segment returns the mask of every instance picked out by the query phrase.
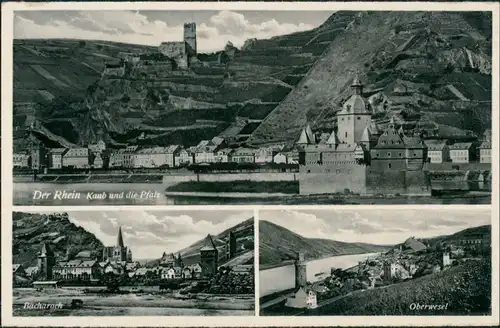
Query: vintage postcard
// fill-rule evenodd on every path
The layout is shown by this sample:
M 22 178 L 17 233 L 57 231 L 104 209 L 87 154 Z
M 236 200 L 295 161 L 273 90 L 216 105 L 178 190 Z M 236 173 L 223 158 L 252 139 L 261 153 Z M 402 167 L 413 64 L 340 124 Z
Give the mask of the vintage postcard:
M 315 204 L 491 204 L 493 135 L 492 130 L 493 14 L 489 6 L 483 11 L 381 11 L 323 9 L 286 11 L 250 10 L 209 9 L 190 5 L 190 10 L 100 10 L 96 3 L 89 10 L 68 6 L 12 11 L 12 59 L 12 122 L 13 140 L 12 157 L 14 205 L 88 205 Z
M 436 315 L 440 316 L 491 315 L 492 251 L 491 211 L 487 208 L 478 209 L 458 210 L 448 209 L 438 210 L 428 209 L 419 211 L 398 209 L 370 210 L 363 209 L 307 210 L 263 210 L 259 212 L 260 316 L 405 315 Z
M 2 107 L 1 116 L 2 252 L 1 326 L 240 327 L 302 327 L 376 325 L 405 326 L 489 325 L 499 323 L 498 142 L 500 5 L 495 3 L 269 2 L 88 2 L 2 3 Z
M 253 211 L 123 211 L 72 211 L 56 213 L 14 212 L 12 218 L 12 230 L 13 316 L 166 316 L 254 316 L 254 226 Z

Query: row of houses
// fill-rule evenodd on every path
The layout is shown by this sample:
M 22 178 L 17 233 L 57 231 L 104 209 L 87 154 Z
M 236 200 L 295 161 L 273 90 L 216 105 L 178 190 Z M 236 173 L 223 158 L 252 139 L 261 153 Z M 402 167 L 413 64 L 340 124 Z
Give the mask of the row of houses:
M 445 140 L 429 140 L 425 141 L 427 148 L 427 153 L 430 163 L 444 163 L 448 162 L 455 163 L 468 163 L 470 162 L 479 155 L 479 163 L 491 163 L 492 157 L 492 151 L 491 130 L 487 130 L 484 134 L 482 143 L 477 147 L 471 142 L 459 142 L 450 144 Z
M 187 148 L 177 145 L 147 147 L 134 145 L 121 149 L 105 151 L 105 146 L 97 148 L 85 147 L 67 149 L 63 148 L 50 149 L 47 154 L 47 167 L 51 169 L 74 168 L 82 169 L 87 168 L 148 168 L 179 167 L 193 164 L 210 163 L 251 163 L 264 164 L 268 163 L 285 164 L 297 164 L 299 156 L 297 148 L 292 147 L 286 148 L 282 145 L 260 148 L 229 148 L 223 138 L 215 137 L 210 140 L 203 140 L 195 146 Z M 14 154 L 14 168 L 34 168 L 30 163 L 30 154 Z
M 106 145 L 102 140 L 86 147 L 49 149 L 45 157 L 40 155 L 42 151 L 27 153 L 13 153 L 13 167 L 38 169 L 44 165 L 50 169 L 73 168 L 141 168 L 176 167 L 205 163 L 249 163 L 264 164 L 268 163 L 285 164 L 298 164 L 299 153 L 297 148 L 278 145 L 259 148 L 229 148 L 223 138 L 215 137 L 210 140 L 203 140 L 193 147 L 185 148 L 179 145 L 171 145 L 164 147 L 141 147 L 136 145 L 116 150 L 106 150 Z M 446 140 L 426 140 L 427 156 L 430 163 L 468 163 L 475 160 L 479 154 L 479 163 L 492 163 L 492 140 L 491 130 L 487 130 L 484 134 L 483 140 L 478 148 L 473 142 L 459 142 L 451 144 Z
M 106 153 L 106 145 L 101 139 L 97 142 L 84 147 L 66 148 L 52 148 L 48 149 L 40 145 L 34 147 L 29 151 L 13 154 L 13 168 L 29 168 L 38 170 L 42 168 L 60 169 L 65 167 L 82 168 L 87 168 L 91 167 L 100 168 L 104 167 L 104 157 Z

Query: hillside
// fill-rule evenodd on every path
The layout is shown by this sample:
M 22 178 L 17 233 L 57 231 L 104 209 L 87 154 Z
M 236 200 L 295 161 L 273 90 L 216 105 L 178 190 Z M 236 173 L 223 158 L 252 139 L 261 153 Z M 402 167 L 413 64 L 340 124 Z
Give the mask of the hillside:
M 354 13 L 346 13 L 330 26 L 264 40 L 249 39 L 240 50 L 229 45 L 221 52 L 209 54 L 198 54 L 198 61 L 187 71 L 177 71 L 167 74 L 159 68 L 145 68 L 122 77 L 100 77 L 105 61 L 117 60 L 120 52 L 140 53 L 157 51 L 155 47 L 146 47 L 99 41 L 57 40 L 14 40 L 14 77 L 15 81 L 14 106 L 16 139 L 15 148 L 22 149 L 26 144 L 25 128 L 34 120 L 38 139 L 46 143 L 55 142 L 61 144 L 59 137 L 72 144 L 84 144 L 102 138 L 117 146 L 126 143 L 158 144 L 181 143 L 187 146 L 197 144 L 200 140 L 219 135 L 233 138 L 237 142 L 244 141 L 260 122 L 297 84 L 321 55 L 331 41 L 352 19 Z
M 219 252 L 219 265 L 222 266 L 226 265 L 233 266 L 239 264 L 253 264 L 254 256 L 254 219 L 250 218 L 216 235 L 212 235 L 212 238 Z M 199 249 L 204 245 L 205 237 L 185 248 L 174 253 L 176 254 L 180 253 L 184 263 L 188 265 L 198 263 L 200 259 Z M 225 252 L 226 241 L 229 239 L 229 232 L 233 232 L 236 236 L 237 240 L 238 249 L 235 257 L 229 261 L 226 257 Z M 148 266 L 156 266 L 159 260 L 155 260 L 148 263 Z
M 478 262 L 473 261 L 456 266 L 444 271 L 389 286 L 385 288 L 357 291 L 314 312 L 314 315 L 448 315 L 489 315 L 491 311 L 491 261 L 482 260 Z M 410 304 L 427 304 L 428 300 L 432 300 L 434 304 L 448 305 L 446 310 L 427 310 L 417 311 L 410 309 Z
M 301 236 L 283 227 L 262 219 L 259 223 L 259 257 L 260 265 L 272 265 L 280 263 L 287 260 L 296 259 L 298 251 L 303 251 L 307 260 L 317 259 L 322 257 L 340 255 L 359 254 L 377 252 L 383 252 L 389 250 L 391 246 L 384 246 L 361 243 L 349 243 L 326 239 L 312 239 Z
M 313 129 L 331 130 L 334 126 L 335 113 L 350 94 L 349 86 L 357 73 L 365 85 L 365 94 L 374 108 L 376 123 L 385 123 L 390 115 L 395 115 L 412 129 L 429 128 L 438 129 L 441 135 L 467 134 L 467 129 L 478 135 L 491 126 L 491 79 L 492 19 L 489 13 L 439 12 L 358 12 L 354 21 L 338 33 L 322 56 L 295 87 L 252 134 L 249 143 L 260 144 L 296 140 L 306 122 L 313 123 Z M 343 12 L 338 12 L 331 16 L 320 28 L 327 28 Z
M 349 86 L 357 72 L 365 85 L 365 95 L 375 109 L 374 119 L 382 127 L 392 114 L 411 131 L 436 131 L 442 137 L 482 134 L 491 124 L 491 17 L 488 13 L 436 12 L 336 12 L 320 26 L 314 29 L 264 40 L 248 39 L 240 50 L 229 44 L 218 53 L 200 54 L 189 70 L 168 73 L 160 67 L 151 66 L 132 71 L 121 77 L 102 76 L 104 62 L 118 59 L 121 53 L 154 53 L 158 48 L 101 41 L 63 40 L 14 40 L 14 150 L 24 150 L 28 144 L 26 129 L 34 121 L 34 137 L 50 147 L 83 145 L 101 138 L 114 147 L 120 147 L 126 144 L 164 145 L 176 143 L 191 146 L 217 135 L 229 138 L 235 143 L 254 145 L 293 142 L 306 122 L 312 123 L 314 129 L 330 131 L 335 125 L 335 113 L 349 94 Z
M 474 227 L 465 229 L 451 235 L 441 236 L 425 239 L 425 242 L 431 245 L 435 245 L 444 242 L 472 238 L 481 238 L 484 236 L 490 236 L 491 239 L 491 225 L 484 225 L 482 226 Z
M 25 267 L 33 266 L 37 264 L 37 258 L 43 243 L 48 243 L 54 252 L 57 260 L 65 259 L 68 245 L 70 245 L 70 258 L 79 252 L 85 250 L 91 251 L 93 256 L 99 258 L 102 254 L 103 244 L 92 234 L 70 222 L 66 213 L 58 214 L 35 214 L 20 212 L 13 212 L 13 239 L 12 243 L 13 259 L 13 263 L 21 264 Z

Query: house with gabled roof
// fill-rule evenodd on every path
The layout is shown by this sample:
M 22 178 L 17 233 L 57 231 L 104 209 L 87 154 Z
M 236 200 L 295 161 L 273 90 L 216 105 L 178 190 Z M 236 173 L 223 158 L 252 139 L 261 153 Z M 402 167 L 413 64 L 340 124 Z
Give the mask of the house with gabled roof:
M 450 156 L 452 163 L 469 163 L 472 156 L 472 143 L 470 142 L 462 142 L 460 143 L 455 143 L 450 146 Z

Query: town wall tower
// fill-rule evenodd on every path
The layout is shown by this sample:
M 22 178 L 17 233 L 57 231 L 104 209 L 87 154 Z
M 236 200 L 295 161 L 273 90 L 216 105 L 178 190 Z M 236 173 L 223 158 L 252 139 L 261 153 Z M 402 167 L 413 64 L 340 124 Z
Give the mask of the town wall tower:
M 295 288 L 304 287 L 307 285 L 307 271 L 305 258 L 305 254 L 301 251 L 298 255 L 298 258 L 295 263 Z

